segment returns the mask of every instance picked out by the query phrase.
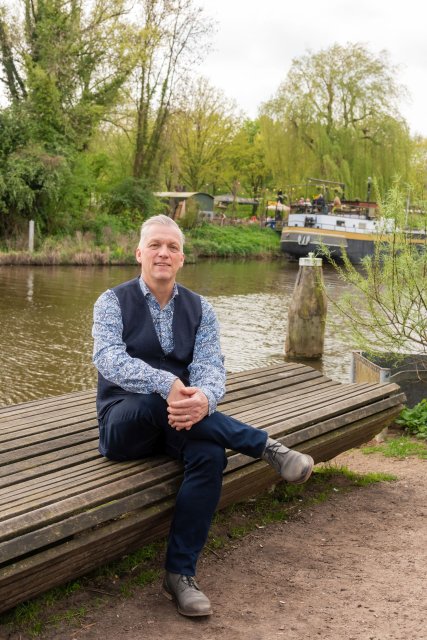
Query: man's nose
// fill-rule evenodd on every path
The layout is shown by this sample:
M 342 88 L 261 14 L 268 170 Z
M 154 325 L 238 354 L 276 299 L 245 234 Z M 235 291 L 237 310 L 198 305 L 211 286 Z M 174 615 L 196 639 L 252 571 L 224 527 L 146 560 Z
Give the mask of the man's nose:
M 169 253 L 169 249 L 167 245 L 168 244 L 161 244 L 158 251 L 159 255 L 168 255 Z

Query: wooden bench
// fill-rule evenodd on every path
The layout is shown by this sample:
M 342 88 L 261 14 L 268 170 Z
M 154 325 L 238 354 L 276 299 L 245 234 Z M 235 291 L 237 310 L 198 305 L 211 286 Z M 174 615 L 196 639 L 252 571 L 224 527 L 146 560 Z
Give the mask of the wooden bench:
M 182 477 L 182 465 L 166 457 L 158 457 L 127 463 L 112 462 L 101 457 L 97 450 L 97 426 L 94 391 L 69 394 L 0 409 L 0 611 L 4 611 L 52 587 L 73 579 L 166 533 L 169 525 L 176 492 Z M 289 446 L 311 454 L 317 462 L 331 459 L 339 453 L 369 440 L 391 422 L 401 409 L 405 398 L 396 384 L 341 384 L 304 365 L 293 362 L 230 375 L 226 395 L 220 406 L 221 411 L 266 430 Z M 267 464 L 229 451 L 229 461 L 225 474 L 220 508 L 253 495 L 277 481 L 278 477 Z

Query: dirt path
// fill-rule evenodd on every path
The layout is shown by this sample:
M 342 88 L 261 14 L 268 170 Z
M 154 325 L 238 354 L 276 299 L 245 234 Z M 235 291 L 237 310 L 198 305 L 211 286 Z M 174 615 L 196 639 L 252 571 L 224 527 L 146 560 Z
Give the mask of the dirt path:
M 199 564 L 199 582 L 212 601 L 214 615 L 207 619 L 188 619 L 179 615 L 172 604 L 160 594 L 160 580 L 136 592 L 132 597 L 112 599 L 88 616 L 79 628 L 51 632 L 41 637 L 51 640 L 222 640 L 313 640 L 427 640 L 427 524 L 427 462 L 412 458 L 401 461 L 388 459 L 378 454 L 367 456 L 353 450 L 338 457 L 335 461 L 359 472 L 378 471 L 393 473 L 399 478 L 397 482 L 376 484 L 345 494 L 337 491 L 327 501 L 306 509 L 297 517 L 288 522 L 269 526 L 250 534 L 217 556 L 206 553 Z M 19 635 L 14 634 L 10 639 L 18 640 Z

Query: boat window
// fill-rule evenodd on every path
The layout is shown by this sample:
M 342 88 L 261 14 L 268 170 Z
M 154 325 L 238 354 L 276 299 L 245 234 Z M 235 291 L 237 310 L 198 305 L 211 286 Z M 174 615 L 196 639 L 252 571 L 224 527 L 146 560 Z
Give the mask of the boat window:
M 359 222 L 359 229 L 366 229 L 366 223 L 362 222 Z
M 344 227 L 345 225 L 345 221 L 343 220 L 337 220 L 336 222 L 336 226 L 340 227 Z

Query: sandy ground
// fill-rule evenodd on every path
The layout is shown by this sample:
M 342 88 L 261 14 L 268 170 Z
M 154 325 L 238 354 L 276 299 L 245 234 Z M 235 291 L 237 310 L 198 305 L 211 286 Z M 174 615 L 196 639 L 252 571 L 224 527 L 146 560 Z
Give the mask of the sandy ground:
M 427 640 L 427 463 L 418 459 L 392 460 L 378 454 L 367 456 L 353 450 L 338 457 L 335 461 L 359 472 L 378 471 L 391 473 L 399 477 L 397 482 L 384 482 L 345 493 L 337 491 L 326 501 L 305 509 L 289 521 L 259 529 L 214 555 L 206 552 L 200 561 L 198 578 L 201 586 L 212 602 L 214 614 L 207 619 L 188 619 L 178 614 L 173 604 L 162 595 L 160 580 L 144 588 L 138 588 L 130 598 L 108 597 L 102 605 L 87 615 L 80 625 L 48 631 L 41 636 L 47 640 L 217 640 L 310 640 L 318 638 L 329 640 Z M 0 628 L 0 639 L 26 640 L 23 634 L 2 635 Z

